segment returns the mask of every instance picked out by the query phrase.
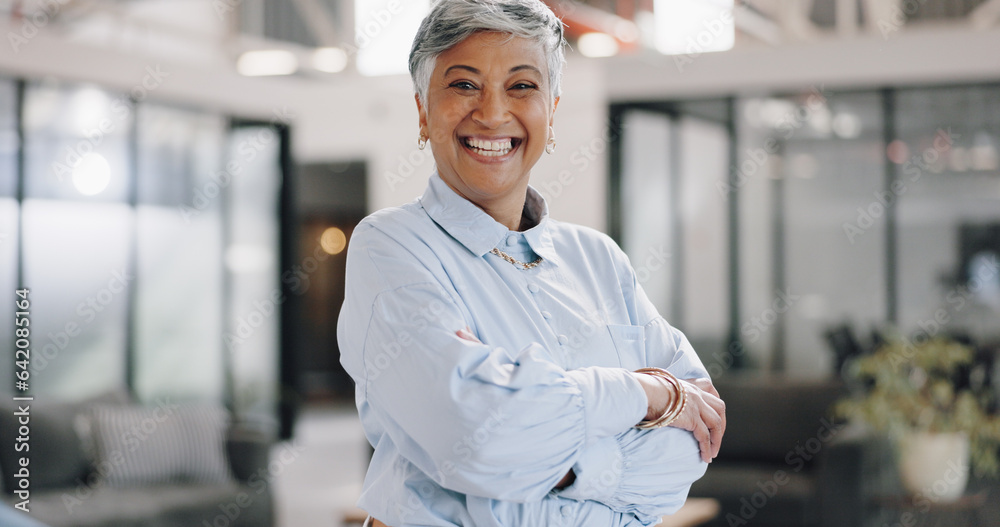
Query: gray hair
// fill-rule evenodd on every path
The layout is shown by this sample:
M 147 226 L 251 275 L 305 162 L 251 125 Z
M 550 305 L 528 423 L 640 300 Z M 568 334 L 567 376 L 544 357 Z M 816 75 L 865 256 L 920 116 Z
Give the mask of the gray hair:
M 477 31 L 493 31 L 533 40 L 542 44 L 547 59 L 550 92 L 553 99 L 561 94 L 561 83 L 562 69 L 565 62 L 563 24 L 541 0 L 438 0 L 423 20 L 414 39 L 409 58 L 409 69 L 416 93 L 424 104 L 436 60 L 440 54 L 458 44 Z

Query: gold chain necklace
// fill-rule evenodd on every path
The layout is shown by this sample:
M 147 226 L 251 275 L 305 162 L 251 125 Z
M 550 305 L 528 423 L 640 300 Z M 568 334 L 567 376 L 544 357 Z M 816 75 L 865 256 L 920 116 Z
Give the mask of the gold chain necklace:
M 527 270 L 537 266 L 544 260 L 540 257 L 529 263 L 522 262 L 515 259 L 506 253 L 494 247 L 490 252 L 495 255 L 499 256 L 508 262 L 516 266 L 520 266 L 523 270 Z

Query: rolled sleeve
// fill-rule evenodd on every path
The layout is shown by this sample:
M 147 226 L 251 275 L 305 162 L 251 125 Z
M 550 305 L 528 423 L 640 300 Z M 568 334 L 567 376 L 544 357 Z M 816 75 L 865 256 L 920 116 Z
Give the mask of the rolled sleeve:
M 662 515 L 673 514 L 685 503 L 691 485 L 705 473 L 708 464 L 701 460 L 697 442 L 689 431 L 673 428 L 649 430 L 631 429 L 616 436 L 603 439 L 587 448 L 574 465 L 573 469 L 577 476 L 573 484 L 558 492 L 560 496 L 577 500 L 593 500 L 604 504 L 618 512 L 633 514 L 646 525 L 656 523 Z
M 590 367 L 566 372 L 566 377 L 572 380 L 579 388 L 584 402 L 587 435 L 589 443 L 604 437 L 611 436 L 633 426 L 644 418 L 647 411 L 648 405 L 644 390 L 631 372 L 623 369 Z

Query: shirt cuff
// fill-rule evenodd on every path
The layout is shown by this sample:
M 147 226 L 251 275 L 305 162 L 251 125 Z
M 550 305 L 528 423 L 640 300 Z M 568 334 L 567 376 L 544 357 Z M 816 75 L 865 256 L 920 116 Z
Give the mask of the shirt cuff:
M 566 376 L 578 386 L 584 402 L 586 445 L 600 439 L 618 434 L 632 427 L 643 419 L 647 412 L 648 403 L 644 390 L 640 384 L 628 370 L 618 368 L 588 367 L 566 372 Z
M 692 433 L 676 428 L 665 428 L 650 430 L 640 430 L 632 428 L 612 438 L 605 438 L 587 448 L 573 467 L 576 477 L 573 484 L 557 492 L 562 497 L 579 500 L 593 500 L 603 503 L 618 512 L 634 514 L 643 524 L 655 523 L 660 516 L 675 513 L 684 503 L 691 485 L 705 473 L 707 464 L 701 460 L 699 446 Z

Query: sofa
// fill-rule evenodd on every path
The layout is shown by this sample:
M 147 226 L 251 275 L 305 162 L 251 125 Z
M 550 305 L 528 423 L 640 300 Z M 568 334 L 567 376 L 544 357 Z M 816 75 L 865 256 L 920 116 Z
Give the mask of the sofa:
M 165 398 L 149 405 L 135 404 L 122 394 L 106 394 L 79 402 L 51 402 L 41 399 L 31 402 L 26 420 L 16 401 L 0 400 L 0 435 L 5 443 L 0 450 L 0 470 L 4 504 L 15 509 L 25 496 L 16 491 L 29 484 L 29 517 L 51 527 L 273 527 L 274 507 L 268 471 L 271 442 L 265 434 L 230 425 L 227 411 L 219 405 L 175 402 Z M 29 455 L 27 478 L 19 477 L 20 458 Z M 19 437 L 26 437 L 27 451 L 13 446 Z
M 854 441 L 845 441 L 845 426 L 829 418 L 829 409 L 835 401 L 847 393 L 842 383 L 834 380 L 805 380 L 763 375 L 728 375 L 713 380 L 726 403 L 727 428 L 719 455 L 709 467 L 704 477 L 693 485 L 690 492 L 691 497 L 709 497 L 720 501 L 721 513 L 708 525 L 732 527 L 743 525 L 778 527 L 838 526 L 858 526 L 857 505 L 861 503 L 861 487 L 853 480 L 859 477 L 860 450 Z

